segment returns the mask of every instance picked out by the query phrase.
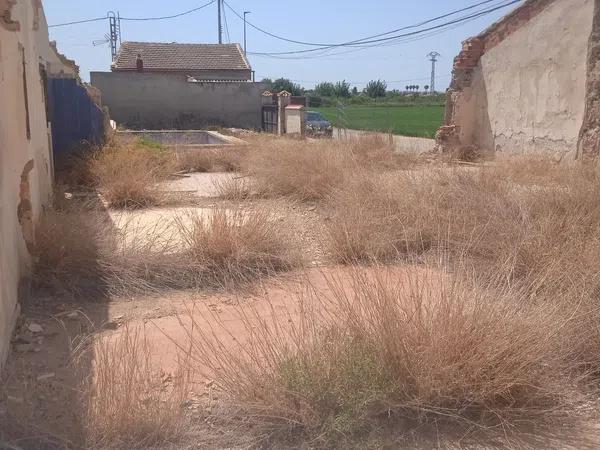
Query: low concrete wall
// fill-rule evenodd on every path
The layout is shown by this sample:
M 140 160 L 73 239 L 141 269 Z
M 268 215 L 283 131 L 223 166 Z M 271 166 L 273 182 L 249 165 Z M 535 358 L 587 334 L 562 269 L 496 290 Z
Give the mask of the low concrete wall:
M 91 84 L 101 90 L 103 104 L 108 107 L 111 118 L 118 123 L 134 129 L 201 129 L 213 125 L 219 126 L 261 129 L 261 114 L 262 100 L 261 95 L 265 88 L 264 84 L 247 82 L 188 82 L 185 76 L 176 75 L 128 72 L 91 72 Z

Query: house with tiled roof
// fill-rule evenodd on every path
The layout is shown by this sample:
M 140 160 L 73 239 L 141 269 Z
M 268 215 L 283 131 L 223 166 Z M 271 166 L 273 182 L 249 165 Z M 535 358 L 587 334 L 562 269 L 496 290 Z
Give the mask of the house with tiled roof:
M 103 104 L 108 107 L 112 119 L 122 126 L 134 129 L 202 129 L 213 126 L 259 129 L 262 125 L 262 94 L 265 89 L 264 83 L 254 83 L 251 65 L 239 44 L 158 43 L 154 42 L 123 42 L 108 72 L 90 72 L 90 83 L 100 91 Z
M 252 80 L 252 69 L 244 53 L 239 44 L 200 44 L 178 43 L 130 42 L 123 42 L 115 60 L 110 68 L 114 72 L 137 72 L 179 74 L 191 77 L 200 80 L 226 81 L 231 80 Z

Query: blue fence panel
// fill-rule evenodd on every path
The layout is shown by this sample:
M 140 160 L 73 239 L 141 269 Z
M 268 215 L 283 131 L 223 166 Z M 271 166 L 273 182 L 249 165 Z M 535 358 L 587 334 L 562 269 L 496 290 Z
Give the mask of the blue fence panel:
M 93 146 L 103 144 L 105 133 L 104 127 L 105 123 L 104 114 L 101 108 L 95 104 L 88 94 L 86 89 L 74 79 L 64 78 L 48 78 L 48 93 L 50 108 L 50 119 L 52 126 L 53 147 L 55 156 L 65 156 L 74 152 L 82 151 L 88 146 L 80 144 L 84 142 Z

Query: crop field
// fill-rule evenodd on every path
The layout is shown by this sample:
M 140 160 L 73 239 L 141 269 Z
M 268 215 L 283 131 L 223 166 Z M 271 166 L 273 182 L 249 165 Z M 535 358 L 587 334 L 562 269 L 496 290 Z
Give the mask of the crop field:
M 415 106 L 349 106 L 342 110 L 335 107 L 312 108 L 321 113 L 336 126 L 343 126 L 347 128 L 364 130 L 388 132 L 390 131 L 394 134 L 419 137 L 426 137 L 433 138 L 437 129 L 443 122 L 444 106 L 417 105 Z

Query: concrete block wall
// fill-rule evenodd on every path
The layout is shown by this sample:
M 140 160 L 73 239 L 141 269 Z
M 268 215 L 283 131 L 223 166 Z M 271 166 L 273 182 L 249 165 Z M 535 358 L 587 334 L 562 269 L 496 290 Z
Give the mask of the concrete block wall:
M 201 129 L 211 125 L 218 126 L 261 129 L 262 94 L 266 88 L 262 83 L 242 82 L 188 82 L 187 77 L 180 75 L 132 72 L 91 72 L 91 84 L 101 91 L 103 104 L 108 107 L 111 118 L 121 125 L 134 129 Z

